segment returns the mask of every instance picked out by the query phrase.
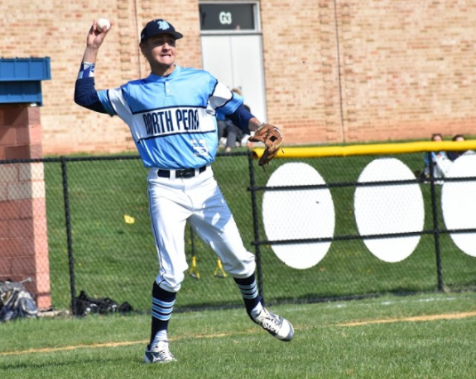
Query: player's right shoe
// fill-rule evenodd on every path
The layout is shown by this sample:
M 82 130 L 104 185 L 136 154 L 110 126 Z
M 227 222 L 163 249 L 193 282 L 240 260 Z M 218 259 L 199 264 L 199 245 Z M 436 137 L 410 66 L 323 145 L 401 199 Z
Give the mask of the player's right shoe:
M 282 341 L 288 342 L 292 339 L 294 334 L 294 330 L 292 325 L 289 321 L 278 315 L 272 313 L 267 310 L 264 306 L 260 313 L 256 316 L 252 316 L 252 320 L 259 325 L 265 330 L 278 339 Z
M 172 354 L 169 349 L 169 345 L 167 341 L 161 341 L 158 345 L 151 348 L 150 345 L 147 346 L 144 357 L 143 359 L 144 363 L 164 363 L 169 362 L 176 361 L 175 357 Z

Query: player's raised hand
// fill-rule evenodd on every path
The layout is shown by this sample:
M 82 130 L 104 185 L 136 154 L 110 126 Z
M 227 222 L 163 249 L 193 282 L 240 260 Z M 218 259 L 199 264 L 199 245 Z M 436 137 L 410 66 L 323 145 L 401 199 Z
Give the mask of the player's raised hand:
M 103 43 L 104 39 L 109 31 L 111 30 L 112 24 L 108 27 L 107 26 L 102 26 L 102 27 L 99 25 L 97 20 L 95 20 L 92 25 L 88 33 L 87 40 L 87 46 L 93 48 L 98 49 L 101 45 Z

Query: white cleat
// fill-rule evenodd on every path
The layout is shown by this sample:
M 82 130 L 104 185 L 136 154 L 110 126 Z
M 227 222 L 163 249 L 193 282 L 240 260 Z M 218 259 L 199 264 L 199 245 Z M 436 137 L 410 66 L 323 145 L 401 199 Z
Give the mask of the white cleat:
M 147 346 L 144 357 L 144 363 L 164 363 L 168 362 L 177 361 L 170 351 L 169 349 L 169 345 L 167 341 L 161 341 L 158 345 L 152 348 L 149 346 Z
M 289 321 L 278 315 L 274 314 L 270 312 L 264 307 L 258 316 L 252 317 L 253 321 L 259 325 L 265 330 L 278 339 L 282 341 L 288 342 L 292 339 L 294 334 L 294 330 L 292 325 Z

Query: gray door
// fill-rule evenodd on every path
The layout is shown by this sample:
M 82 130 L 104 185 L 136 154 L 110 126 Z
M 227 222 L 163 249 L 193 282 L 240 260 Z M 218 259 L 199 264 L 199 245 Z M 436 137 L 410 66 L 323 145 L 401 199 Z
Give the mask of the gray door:
M 201 35 L 203 68 L 208 71 L 220 81 L 231 89 L 236 88 L 240 89 L 245 99 L 245 104 L 251 108 L 251 112 L 261 121 L 267 121 L 264 77 L 261 35 L 246 35 L 235 34 L 231 35 Z

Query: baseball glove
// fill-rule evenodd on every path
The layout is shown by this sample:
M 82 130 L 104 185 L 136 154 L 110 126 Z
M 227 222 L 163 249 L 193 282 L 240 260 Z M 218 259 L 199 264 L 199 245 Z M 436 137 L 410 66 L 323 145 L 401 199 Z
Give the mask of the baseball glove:
M 265 150 L 258 162 L 259 166 L 264 166 L 268 164 L 277 154 L 279 150 L 283 140 L 282 135 L 280 131 L 277 127 L 270 124 L 263 123 L 255 132 L 254 135 L 249 138 L 249 141 L 256 142 L 262 142 L 265 146 Z

